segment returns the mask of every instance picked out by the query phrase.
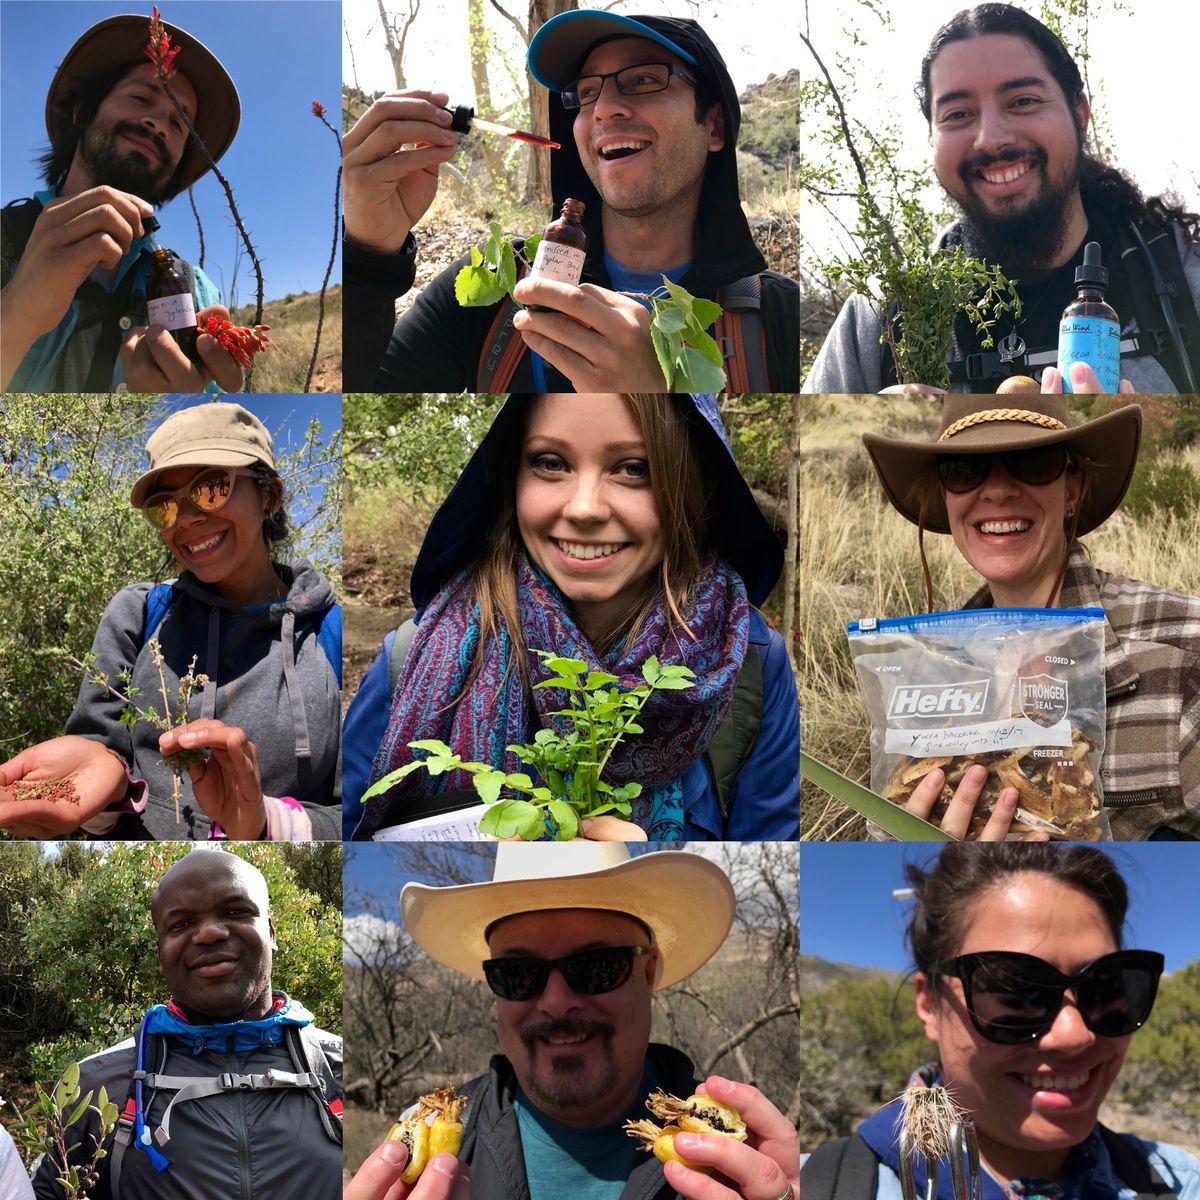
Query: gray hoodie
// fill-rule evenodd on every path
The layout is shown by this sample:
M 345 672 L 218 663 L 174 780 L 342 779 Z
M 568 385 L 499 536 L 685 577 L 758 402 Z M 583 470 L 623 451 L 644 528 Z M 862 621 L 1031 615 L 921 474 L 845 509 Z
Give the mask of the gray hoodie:
M 172 601 L 156 631 L 165 661 L 162 669 L 172 713 L 176 706 L 179 682 L 195 655 L 197 671 L 213 681 L 189 702 L 187 719 L 213 718 L 243 729 L 255 745 L 264 794 L 270 798 L 289 797 L 302 808 L 268 799 L 269 834 L 339 839 L 340 781 L 340 687 L 317 635 L 324 613 L 336 603 L 329 580 L 305 561 L 286 569 L 290 582 L 287 597 L 266 605 L 241 609 L 186 571 L 174 584 Z M 127 802 L 116 824 L 105 836 L 126 839 L 187 840 L 209 838 L 212 823 L 195 801 L 187 774 L 183 775 L 179 823 L 174 816 L 172 771 L 161 762 L 157 747 L 160 730 L 141 720 L 131 728 L 120 721 L 124 703 L 85 679 L 65 732 L 99 740 L 125 758 L 134 777 L 148 782 L 149 800 L 142 812 L 130 812 Z M 93 643 L 96 667 L 122 692 L 122 672 L 128 669 L 139 709 L 164 711 L 163 688 L 150 646 L 145 644 L 146 598 L 153 585 L 141 582 L 121 590 L 107 606 Z

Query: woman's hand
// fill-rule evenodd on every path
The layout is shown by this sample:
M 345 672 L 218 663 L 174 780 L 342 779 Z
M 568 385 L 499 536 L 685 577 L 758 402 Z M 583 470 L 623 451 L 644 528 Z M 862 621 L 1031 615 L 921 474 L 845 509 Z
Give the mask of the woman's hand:
M 416 1184 L 408 1185 L 400 1180 L 407 1157 L 407 1150 L 402 1141 L 384 1141 L 363 1163 L 351 1181 L 345 1187 L 342 1200 L 471 1200 L 469 1168 L 452 1154 L 440 1153 L 431 1157 Z
M 592 818 L 585 818 L 581 823 L 581 835 L 589 840 L 630 842 L 647 840 L 647 834 L 640 826 L 613 816 L 607 814 Z
M 123 760 L 98 741 L 72 735 L 55 738 L 28 748 L 0 766 L 0 827 L 19 837 L 51 838 L 75 831 L 86 821 L 121 800 L 129 783 Z M 14 788 L 15 783 L 31 784 L 70 778 L 77 801 L 31 795 L 28 788 Z
M 1069 370 L 1072 393 L 1079 395 L 1101 395 L 1105 392 L 1097 376 L 1091 367 L 1083 363 L 1071 363 Z M 1061 394 L 1063 390 L 1063 376 L 1056 368 L 1048 367 L 1042 372 L 1042 394 Z M 1134 385 L 1129 380 L 1121 379 L 1118 394 L 1127 395 L 1135 393 Z
M 243 379 L 242 368 L 214 337 L 201 332 L 196 339 L 196 348 L 203 365 L 199 368 L 189 360 L 166 328 L 156 325 L 132 327 L 123 338 L 120 352 L 129 391 L 148 392 L 185 391 L 200 392 L 211 379 L 227 392 L 240 392 Z M 203 324 L 210 315 L 227 321 L 230 317 L 229 310 L 223 306 L 212 305 L 197 312 L 197 324 Z
M 221 825 L 230 840 L 257 840 L 263 836 L 266 824 L 266 811 L 255 747 L 242 729 L 213 719 L 203 719 L 178 726 L 160 735 L 159 750 L 164 757 L 182 750 L 208 749 L 211 753 L 204 761 L 187 769 L 197 803 L 211 819 Z
M 967 770 L 955 791 L 941 822 L 942 831 L 961 841 L 967 836 L 971 820 L 987 779 L 987 769 L 976 763 Z M 1013 787 L 1005 787 L 999 795 L 978 840 L 983 841 L 1002 841 L 1006 839 L 1016 814 L 1018 791 Z M 945 783 L 945 772 L 936 767 L 916 785 L 904 809 L 927 821 Z M 1048 841 L 1050 834 L 1034 832 L 1026 835 L 1022 841 Z
M 696 1090 L 737 1109 L 748 1130 L 745 1144 L 722 1135 L 681 1133 L 674 1135 L 674 1146 L 684 1158 L 699 1165 L 714 1167 L 720 1177 L 711 1177 L 670 1160 L 664 1164 L 664 1176 L 678 1194 L 691 1200 L 779 1200 L 788 1193 L 799 1199 L 799 1141 L 795 1128 L 761 1092 L 752 1086 L 712 1075 Z

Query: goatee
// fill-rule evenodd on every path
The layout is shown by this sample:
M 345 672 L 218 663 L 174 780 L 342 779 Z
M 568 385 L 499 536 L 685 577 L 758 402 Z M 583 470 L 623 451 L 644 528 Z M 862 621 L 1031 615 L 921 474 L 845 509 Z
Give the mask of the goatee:
M 1008 151 L 996 156 L 980 156 L 962 164 L 958 172 L 966 185 L 965 198 L 956 199 L 962 211 L 960 222 L 964 246 L 973 255 L 999 264 L 1006 269 L 1049 267 L 1062 251 L 1070 222 L 1070 202 L 1079 185 L 1078 159 L 1069 175 L 1058 183 L 1051 181 L 1045 171 L 1045 153 L 1038 150 L 1033 170 L 1041 172 L 1041 185 L 1031 201 L 1010 211 L 990 208 L 981 201 L 974 187 L 974 172 L 981 168 L 1027 156 L 1029 151 Z

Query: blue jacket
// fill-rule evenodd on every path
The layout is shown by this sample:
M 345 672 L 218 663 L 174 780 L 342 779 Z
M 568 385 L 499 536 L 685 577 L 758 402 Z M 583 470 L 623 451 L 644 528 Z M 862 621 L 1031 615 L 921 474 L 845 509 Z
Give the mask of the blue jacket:
M 690 840 L 797 840 L 799 835 L 799 719 L 796 686 L 782 637 L 769 627 L 759 611 L 752 609 L 750 639 L 763 657 L 763 720 L 750 759 L 737 778 L 732 795 L 728 822 L 721 821 L 714 782 L 704 757 L 695 760 L 682 779 L 687 821 L 683 835 Z M 363 678 L 346 714 L 343 730 L 343 838 L 350 840 L 364 810 L 360 800 L 366 789 L 373 761 L 387 726 L 391 703 L 389 658 L 395 630 L 385 636 L 383 648 Z

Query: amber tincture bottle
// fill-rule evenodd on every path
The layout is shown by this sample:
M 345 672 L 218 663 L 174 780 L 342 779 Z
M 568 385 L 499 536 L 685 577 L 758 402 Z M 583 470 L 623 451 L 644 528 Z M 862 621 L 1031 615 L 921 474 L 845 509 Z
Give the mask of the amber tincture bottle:
M 1101 263 L 1101 248 L 1095 241 L 1085 244 L 1083 264 L 1075 270 L 1076 299 L 1064 309 L 1060 323 L 1057 367 L 1063 377 L 1063 392 L 1072 392 L 1068 371 L 1073 362 L 1084 363 L 1094 369 L 1104 394 L 1115 394 L 1119 391 L 1120 371 L 1120 325 L 1117 313 L 1104 299 L 1108 283 L 1108 273 Z
M 582 222 L 585 206 L 584 202 L 568 198 L 563 203 L 560 219 L 552 222 L 545 228 L 532 265 L 530 277 L 543 277 L 577 285 L 582 275 L 588 241 Z M 549 311 L 543 306 L 528 305 L 529 311 Z
M 148 322 L 166 328 L 191 362 L 202 365 L 196 346 L 197 334 L 197 323 L 192 294 L 183 276 L 173 267 L 172 252 L 165 248 L 155 248 L 153 253 L 156 272 L 147 289 Z

